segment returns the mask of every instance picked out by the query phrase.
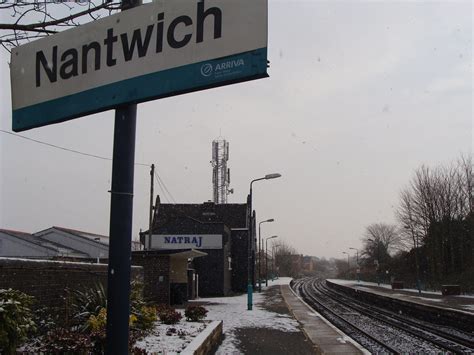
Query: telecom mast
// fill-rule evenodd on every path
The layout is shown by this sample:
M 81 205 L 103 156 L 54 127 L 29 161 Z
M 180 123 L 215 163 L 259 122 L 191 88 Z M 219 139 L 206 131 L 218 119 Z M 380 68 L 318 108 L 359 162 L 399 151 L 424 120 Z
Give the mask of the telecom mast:
M 229 189 L 230 179 L 230 169 L 226 167 L 229 157 L 229 143 L 220 137 L 212 142 L 212 159 L 211 163 L 213 168 L 212 180 L 213 186 L 213 202 L 216 204 L 226 204 L 228 194 L 233 193 L 233 189 Z

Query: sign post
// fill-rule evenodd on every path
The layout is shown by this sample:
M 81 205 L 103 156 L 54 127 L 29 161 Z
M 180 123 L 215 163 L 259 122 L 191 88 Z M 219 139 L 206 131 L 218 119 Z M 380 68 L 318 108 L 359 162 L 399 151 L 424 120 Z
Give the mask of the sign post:
M 113 159 L 112 168 L 110 225 L 107 299 L 106 354 L 128 354 L 129 332 L 130 300 L 131 247 L 132 231 L 133 201 L 134 165 L 136 130 L 136 118 L 137 104 L 129 104 L 115 109 Z M 122 0 L 122 12 L 140 4 L 141 0 Z

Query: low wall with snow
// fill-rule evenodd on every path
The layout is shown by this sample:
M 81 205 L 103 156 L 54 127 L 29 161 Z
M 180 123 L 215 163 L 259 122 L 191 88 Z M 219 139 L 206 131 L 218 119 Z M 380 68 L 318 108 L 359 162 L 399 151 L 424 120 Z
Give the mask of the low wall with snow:
M 107 282 L 107 264 L 98 264 L 43 260 L 35 260 L 8 258 L 0 258 L 0 289 L 6 289 L 10 288 L 18 290 L 35 297 L 38 304 L 54 309 L 62 308 L 67 306 L 65 289 L 75 290 L 90 287 L 97 283 L 101 283 L 106 290 Z M 132 269 L 132 278 L 137 279 L 142 279 L 142 267 L 133 266 Z

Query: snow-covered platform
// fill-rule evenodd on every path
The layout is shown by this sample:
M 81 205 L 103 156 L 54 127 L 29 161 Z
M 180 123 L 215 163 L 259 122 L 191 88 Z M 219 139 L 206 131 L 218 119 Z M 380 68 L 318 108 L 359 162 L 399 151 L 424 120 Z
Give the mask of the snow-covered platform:
M 317 348 L 317 353 L 326 354 L 367 354 L 368 352 L 346 335 L 330 323 L 318 313 L 315 311 L 293 292 L 288 285 L 281 285 L 281 291 L 283 296 L 294 317 L 301 323 L 305 333 Z
M 408 302 L 416 303 L 428 306 L 441 308 L 466 313 L 474 314 L 474 295 L 444 296 L 439 292 L 431 292 L 422 290 L 421 294 L 415 289 L 398 289 L 392 290 L 391 285 L 374 283 L 354 280 L 327 279 L 327 281 L 340 285 L 367 292 Z

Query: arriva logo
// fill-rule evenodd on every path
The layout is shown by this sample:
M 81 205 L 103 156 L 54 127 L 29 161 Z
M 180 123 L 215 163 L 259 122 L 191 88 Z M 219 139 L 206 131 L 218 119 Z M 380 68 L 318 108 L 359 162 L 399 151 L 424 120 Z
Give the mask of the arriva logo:
M 207 77 L 211 75 L 213 71 L 213 69 L 212 64 L 207 63 L 203 65 L 202 65 L 201 69 L 201 73 L 202 75 Z
M 201 74 L 206 77 L 207 77 L 214 73 L 217 74 L 221 71 L 232 69 L 245 65 L 245 63 L 243 59 L 235 59 L 237 60 L 232 60 L 219 63 L 217 63 L 214 68 L 211 63 L 207 63 L 202 65 L 201 68 Z

